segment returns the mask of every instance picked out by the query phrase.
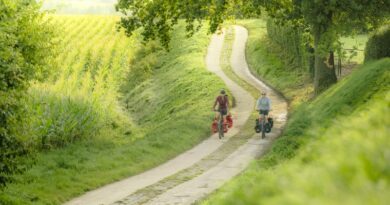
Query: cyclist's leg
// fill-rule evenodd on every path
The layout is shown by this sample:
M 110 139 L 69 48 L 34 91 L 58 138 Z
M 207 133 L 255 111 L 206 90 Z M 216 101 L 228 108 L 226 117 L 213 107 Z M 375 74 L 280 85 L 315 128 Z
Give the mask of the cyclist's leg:
M 263 119 L 262 119 L 264 111 L 262 110 L 260 110 L 259 113 L 259 122 L 262 122 Z

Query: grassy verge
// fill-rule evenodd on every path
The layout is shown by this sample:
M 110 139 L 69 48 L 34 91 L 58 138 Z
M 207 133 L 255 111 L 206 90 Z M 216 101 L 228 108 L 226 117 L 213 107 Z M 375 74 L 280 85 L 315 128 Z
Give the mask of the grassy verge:
M 297 108 L 291 117 L 284 134 L 277 140 L 270 151 L 264 158 L 254 162 L 246 172 L 232 181 L 207 200 L 203 204 L 385 204 L 389 201 L 390 180 L 388 148 L 390 145 L 387 139 L 388 129 L 390 122 L 388 117 L 390 113 L 390 97 L 388 91 L 390 85 L 388 68 L 390 64 L 390 59 L 385 59 L 362 66 L 348 77 L 311 102 L 305 103 Z
M 74 48 L 80 48 L 75 51 L 70 47 L 60 57 L 64 72 L 57 74 L 53 84 L 37 85 L 50 87 L 50 93 L 57 96 L 70 95 L 75 91 L 80 98 L 87 98 L 91 92 L 95 100 L 89 101 L 97 104 L 103 114 L 109 114 L 115 111 L 121 120 L 103 121 L 106 126 L 101 128 L 95 135 L 71 143 L 64 147 L 41 151 L 36 154 L 34 160 L 28 157 L 27 161 L 34 161 L 32 167 L 22 174 L 15 176 L 15 181 L 0 191 L 0 202 L 6 204 L 60 204 L 78 195 L 103 185 L 141 172 L 162 163 L 193 146 L 210 135 L 209 125 L 212 114 L 210 110 L 215 96 L 223 85 L 222 81 L 206 70 L 203 62 L 209 41 L 209 37 L 205 28 L 190 39 L 185 39 L 184 26 L 177 27 L 174 32 L 171 52 L 167 53 L 152 45 L 143 46 L 138 40 L 131 40 L 130 46 L 127 42 L 113 43 L 113 47 L 120 46 L 120 48 L 107 51 L 104 48 L 111 44 L 110 31 L 115 30 L 115 17 L 110 17 L 64 17 L 66 25 L 76 24 L 73 29 L 68 28 L 63 40 Z M 98 38 L 97 34 L 108 34 L 101 43 Z M 147 74 L 136 74 L 135 66 Z M 138 83 L 120 85 L 125 80 Z M 131 50 L 118 56 L 126 48 Z M 99 42 L 95 52 L 95 42 Z M 147 60 L 156 61 L 148 64 Z M 142 81 L 136 77 L 143 76 Z M 46 89 L 38 89 L 40 93 Z M 159 55 L 152 54 L 155 50 Z M 98 48 L 103 48 L 102 54 Z M 121 96 L 122 101 L 116 101 Z M 111 18 L 108 22 L 103 19 Z M 122 39 L 118 35 L 115 39 Z M 117 91 L 121 85 L 121 92 Z M 79 98 L 72 98 L 77 102 Z M 132 63 L 127 64 L 130 58 Z M 63 106 L 54 106 L 55 109 Z M 130 65 L 130 71 L 126 70 Z M 128 111 L 123 109 L 122 104 Z

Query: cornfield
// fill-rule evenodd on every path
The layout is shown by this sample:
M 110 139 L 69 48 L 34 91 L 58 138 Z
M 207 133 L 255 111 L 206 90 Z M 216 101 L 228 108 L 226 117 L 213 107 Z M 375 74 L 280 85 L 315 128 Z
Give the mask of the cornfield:
M 136 37 L 128 38 L 122 33 L 117 31 L 116 24 L 118 17 L 96 16 L 56 16 L 52 18 L 58 27 L 59 54 L 54 61 L 57 67 L 45 82 L 37 82 L 33 84 L 26 100 L 26 119 L 22 122 L 23 129 L 16 129 L 24 141 L 31 145 L 46 148 L 62 146 L 81 138 L 90 138 L 105 126 L 115 126 L 117 120 L 130 124 L 130 119 L 123 114 L 118 100 L 119 94 L 118 90 L 128 71 L 130 59 L 134 54 L 134 45 Z

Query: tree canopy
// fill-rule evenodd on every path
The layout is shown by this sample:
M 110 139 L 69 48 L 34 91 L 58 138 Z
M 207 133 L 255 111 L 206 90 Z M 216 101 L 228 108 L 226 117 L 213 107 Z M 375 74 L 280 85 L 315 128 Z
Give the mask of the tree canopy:
M 315 85 L 316 93 L 320 92 L 328 87 L 336 81 L 334 71 L 325 63 L 327 54 L 335 49 L 335 43 L 341 35 L 349 34 L 357 30 L 375 28 L 389 18 L 390 8 L 390 0 L 155 0 L 151 1 L 135 0 L 119 0 L 116 9 L 124 14 L 120 24 L 125 30 L 127 35 L 131 35 L 137 29 L 142 28 L 142 33 L 144 40 L 159 39 L 166 48 L 168 48 L 170 39 L 170 33 L 174 25 L 177 24 L 179 19 L 184 19 L 187 24 L 187 30 L 189 35 L 193 34 L 202 23 L 202 20 L 209 20 L 209 32 L 215 32 L 223 21 L 231 16 L 246 17 L 254 17 L 259 15 L 261 10 L 265 10 L 268 16 L 276 19 L 281 22 L 292 22 L 297 25 L 305 27 L 311 32 L 314 42 L 316 62 L 315 77 Z

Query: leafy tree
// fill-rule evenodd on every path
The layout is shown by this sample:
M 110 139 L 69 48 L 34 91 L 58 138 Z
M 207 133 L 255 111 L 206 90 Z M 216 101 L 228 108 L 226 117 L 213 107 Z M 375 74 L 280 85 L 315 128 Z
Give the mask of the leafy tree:
M 333 67 L 326 63 L 332 61 L 333 52 L 337 47 L 337 42 L 341 35 L 348 35 L 363 28 L 373 28 L 377 27 L 389 17 L 390 11 L 390 0 L 314 0 L 294 0 L 292 6 L 291 12 L 288 18 L 294 20 L 303 20 L 304 24 L 308 25 L 314 40 L 315 56 L 315 79 L 314 77 L 315 90 L 317 94 L 321 92 L 337 81 Z M 330 51 L 329 58 L 329 60 L 327 59 L 327 55 Z
M 10 178 L 10 174 L 20 170 L 21 166 L 17 162 L 18 157 L 26 153 L 22 143 L 13 134 L 12 130 L 19 129 L 11 126 L 16 124 L 21 118 L 20 112 L 22 106 L 20 100 L 28 87 L 29 83 L 32 79 L 42 79 L 48 71 L 50 61 L 54 45 L 52 39 L 53 29 L 50 25 L 49 20 L 45 15 L 39 11 L 40 5 L 34 0 L 0 0 L 0 186 L 4 185 Z
M 315 90 L 317 94 L 336 82 L 335 72 L 327 62 L 327 57 L 337 46 L 336 42 L 341 35 L 350 33 L 357 29 L 372 27 L 373 28 L 379 25 L 385 19 L 389 17 L 390 5 L 389 0 L 155 0 L 151 1 L 135 0 L 119 0 L 116 9 L 124 14 L 120 24 L 125 29 L 127 34 L 131 35 L 133 31 L 139 28 L 143 28 L 142 34 L 145 40 L 159 38 L 165 47 L 168 47 L 170 39 L 170 32 L 179 19 L 186 19 L 188 33 L 191 34 L 196 30 L 195 22 L 199 25 L 205 20 L 209 20 L 210 24 L 210 31 L 215 32 L 223 21 L 231 15 L 237 15 L 242 17 L 249 16 L 257 16 L 262 9 L 266 10 L 269 16 L 277 19 L 281 21 L 290 21 L 297 25 L 303 26 L 309 29 L 314 41 L 315 55 L 315 74 L 314 78 Z

